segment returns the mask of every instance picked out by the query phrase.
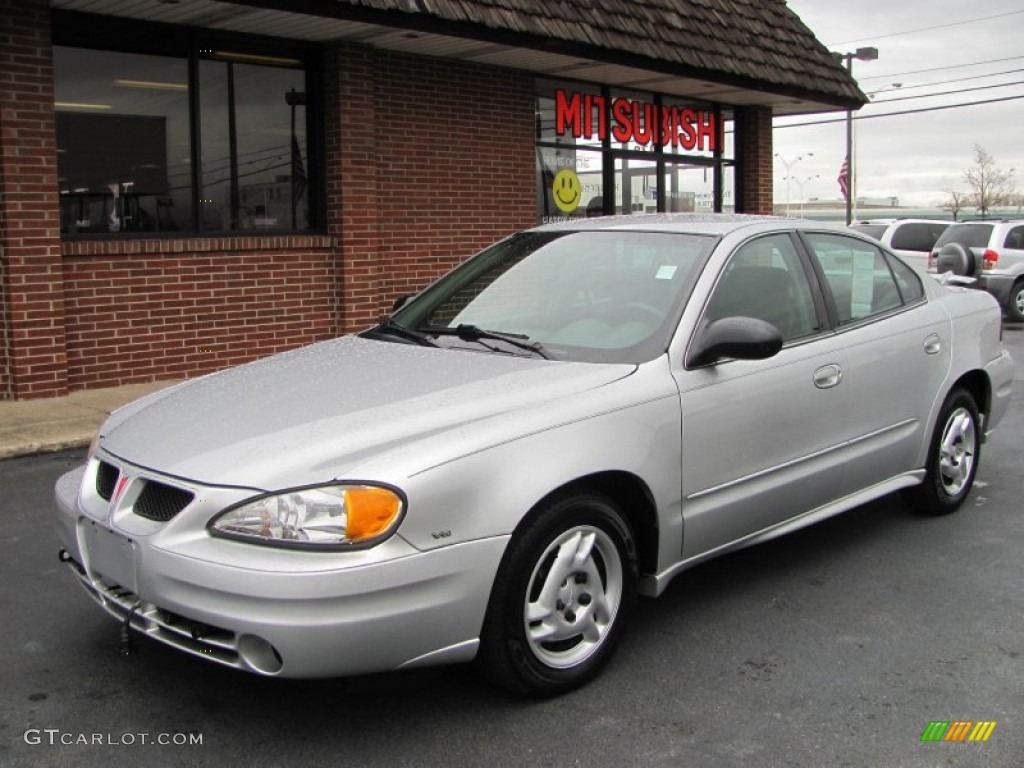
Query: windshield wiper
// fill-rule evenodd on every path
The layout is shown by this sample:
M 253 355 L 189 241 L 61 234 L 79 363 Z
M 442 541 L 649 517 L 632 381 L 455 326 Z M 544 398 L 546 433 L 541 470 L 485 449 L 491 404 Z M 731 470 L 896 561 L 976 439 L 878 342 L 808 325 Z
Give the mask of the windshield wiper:
M 438 336 L 442 335 L 455 336 L 466 341 L 479 341 L 486 339 L 502 341 L 515 347 L 532 352 L 546 359 L 550 359 L 539 342 L 530 342 L 528 335 L 487 330 L 471 324 L 461 324 L 454 327 L 428 327 L 423 330 L 426 334 Z
M 397 323 L 388 317 L 375 326 L 370 330 L 373 332 L 387 334 L 408 340 L 423 346 L 438 347 L 437 343 L 422 332 L 408 328 Z

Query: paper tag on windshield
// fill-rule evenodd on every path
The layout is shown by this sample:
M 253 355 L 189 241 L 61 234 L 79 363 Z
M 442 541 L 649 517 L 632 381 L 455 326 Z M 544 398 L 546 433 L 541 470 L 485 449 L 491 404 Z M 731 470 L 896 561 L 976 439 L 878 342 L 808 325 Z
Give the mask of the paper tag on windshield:
M 673 265 L 664 265 L 659 268 L 655 279 L 662 280 L 671 280 L 674 276 L 677 270 L 677 266 Z

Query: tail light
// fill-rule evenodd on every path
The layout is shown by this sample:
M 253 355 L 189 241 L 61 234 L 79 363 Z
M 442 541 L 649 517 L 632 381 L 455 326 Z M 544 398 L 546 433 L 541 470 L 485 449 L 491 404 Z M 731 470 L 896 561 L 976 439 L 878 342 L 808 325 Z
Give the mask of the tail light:
M 983 269 L 988 270 L 995 268 L 999 258 L 998 253 L 992 250 L 986 250 L 983 254 Z

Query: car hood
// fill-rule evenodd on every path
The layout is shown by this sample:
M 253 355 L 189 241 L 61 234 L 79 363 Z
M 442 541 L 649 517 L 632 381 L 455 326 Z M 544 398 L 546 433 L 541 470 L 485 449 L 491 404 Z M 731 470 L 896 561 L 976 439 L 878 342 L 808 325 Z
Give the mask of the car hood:
M 330 480 L 394 447 L 408 447 L 410 443 L 463 429 L 472 423 L 584 392 L 629 375 L 636 366 L 561 362 L 508 355 L 425 347 L 346 336 L 227 370 L 156 393 L 115 412 L 101 431 L 103 451 L 150 470 L 213 485 L 232 485 L 268 490 Z M 436 462 L 424 444 L 423 467 Z

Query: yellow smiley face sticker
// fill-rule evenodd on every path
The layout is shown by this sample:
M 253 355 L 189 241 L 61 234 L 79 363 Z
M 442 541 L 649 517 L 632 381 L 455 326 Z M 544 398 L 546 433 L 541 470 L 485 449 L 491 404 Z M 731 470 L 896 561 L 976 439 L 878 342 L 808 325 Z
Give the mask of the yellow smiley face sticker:
M 555 175 L 552 187 L 553 199 L 558 209 L 566 213 L 571 213 L 578 207 L 582 194 L 582 188 L 578 177 L 574 171 L 569 169 L 562 169 Z

